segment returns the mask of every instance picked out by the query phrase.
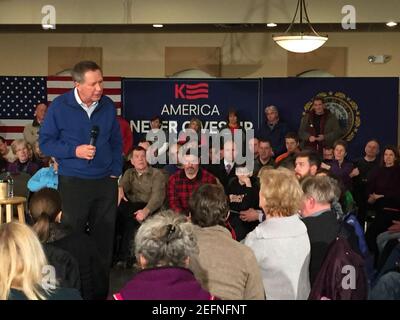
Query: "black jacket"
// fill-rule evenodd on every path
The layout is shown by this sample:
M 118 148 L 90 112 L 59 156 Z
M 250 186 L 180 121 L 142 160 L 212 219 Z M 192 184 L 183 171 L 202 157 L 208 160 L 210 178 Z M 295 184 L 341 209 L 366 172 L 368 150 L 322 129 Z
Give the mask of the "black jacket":
M 241 221 L 240 217 L 239 212 L 252 208 L 254 209 L 258 209 L 259 203 L 259 184 L 257 179 L 253 177 L 250 178 L 252 187 L 248 187 L 240 184 L 238 178 L 236 177 L 231 179 L 227 187 L 227 195 L 229 199 L 229 204 L 231 212 L 229 218 L 230 224 L 234 230 L 236 235 L 236 240 L 240 241 L 245 238 L 247 234 L 253 230 L 258 224 L 258 221 L 252 222 Z
M 353 228 L 349 224 L 338 222 L 336 215 L 337 214 L 330 210 L 324 212 L 317 216 L 311 216 L 302 219 L 306 226 L 310 241 L 311 249 L 311 256 L 309 269 L 310 271 L 310 284 L 312 286 L 327 254 L 328 248 L 338 235 L 341 235 L 348 240 L 354 251 L 359 254 L 360 252 L 358 245 L 358 240 Z
M 108 292 L 108 277 L 107 272 L 97 248 L 92 239 L 86 233 L 71 232 L 60 224 L 55 224 L 51 229 L 50 237 L 48 242 L 53 246 L 64 250 L 71 254 L 76 260 L 78 264 L 81 284 L 79 288 L 84 299 L 87 300 L 106 299 Z
M 49 264 L 55 268 L 56 277 L 58 286 L 66 288 L 74 288 L 79 290 L 81 286 L 79 268 L 78 262 L 76 260 L 70 253 L 63 249 L 48 243 L 42 245 L 45 253 Z
M 215 176 L 220 182 L 223 186 L 226 194 L 227 192 L 227 187 L 230 180 L 236 178 L 235 169 L 236 171 L 236 164 L 234 163 L 232 168 L 230 170 L 229 174 L 227 174 L 226 169 L 224 164 L 224 160 L 220 160 L 222 161 L 218 164 L 213 164 L 206 166 L 206 170 Z

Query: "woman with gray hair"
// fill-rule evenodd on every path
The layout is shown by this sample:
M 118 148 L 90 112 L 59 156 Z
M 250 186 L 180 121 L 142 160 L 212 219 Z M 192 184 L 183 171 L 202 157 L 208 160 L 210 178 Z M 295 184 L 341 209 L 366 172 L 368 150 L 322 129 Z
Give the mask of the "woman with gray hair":
M 213 300 L 216 298 L 203 289 L 197 281 L 191 271 L 187 269 L 191 256 L 198 254 L 198 249 L 196 237 L 194 236 L 192 224 L 182 215 L 178 215 L 172 211 L 168 210 L 159 213 L 143 222 L 136 235 L 135 240 L 135 254 L 140 270 L 122 289 L 119 293 L 113 295 L 114 300 Z

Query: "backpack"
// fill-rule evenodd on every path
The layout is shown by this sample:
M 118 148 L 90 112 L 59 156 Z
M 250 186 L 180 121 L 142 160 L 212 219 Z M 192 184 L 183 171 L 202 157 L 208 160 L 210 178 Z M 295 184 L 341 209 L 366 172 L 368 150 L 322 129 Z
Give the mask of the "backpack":
M 369 251 L 366 241 L 363 228 L 361 226 L 356 216 L 353 212 L 351 212 L 344 216 L 342 222 L 353 227 L 355 235 L 357 236 L 359 250 L 364 259 L 365 265 L 365 269 L 368 279 L 371 284 L 375 276 L 374 261 Z

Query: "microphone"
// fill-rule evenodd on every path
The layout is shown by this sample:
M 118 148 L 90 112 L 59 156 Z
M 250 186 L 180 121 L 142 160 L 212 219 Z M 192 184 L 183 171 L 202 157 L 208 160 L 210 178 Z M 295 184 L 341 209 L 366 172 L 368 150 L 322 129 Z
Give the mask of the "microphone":
M 92 146 L 95 146 L 99 132 L 99 127 L 97 125 L 93 125 L 93 126 L 90 133 L 90 140 L 89 144 Z
M 93 125 L 91 130 L 90 133 L 90 142 L 88 143 L 92 146 L 95 146 L 99 132 L 99 127 L 97 125 Z M 89 165 L 91 162 L 91 160 L 88 160 Z

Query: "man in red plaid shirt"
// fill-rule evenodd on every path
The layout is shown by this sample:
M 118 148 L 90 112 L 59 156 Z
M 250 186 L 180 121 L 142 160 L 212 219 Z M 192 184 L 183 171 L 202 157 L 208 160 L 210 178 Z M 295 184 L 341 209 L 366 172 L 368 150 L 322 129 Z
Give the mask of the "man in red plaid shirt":
M 183 169 L 179 170 L 169 178 L 168 187 L 168 197 L 169 207 L 176 212 L 182 213 L 188 216 L 188 201 L 193 191 L 199 186 L 206 183 L 216 184 L 217 182 L 216 178 L 211 174 L 205 170 L 199 167 L 199 159 L 196 155 L 191 154 L 183 156 Z

